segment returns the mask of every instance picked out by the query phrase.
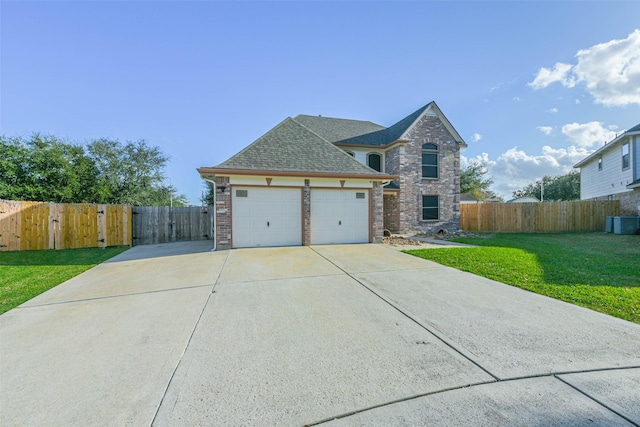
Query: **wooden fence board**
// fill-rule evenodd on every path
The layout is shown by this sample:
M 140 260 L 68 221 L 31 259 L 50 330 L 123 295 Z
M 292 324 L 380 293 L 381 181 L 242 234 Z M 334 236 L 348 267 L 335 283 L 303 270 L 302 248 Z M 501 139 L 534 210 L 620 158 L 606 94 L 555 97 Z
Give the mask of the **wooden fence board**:
M 13 201 L 0 200 L 0 251 L 38 250 L 45 249 L 63 249 L 112 246 L 119 245 L 131 245 L 130 233 L 129 229 L 131 222 L 131 208 L 124 205 L 69 204 Z M 111 219 L 104 215 L 99 212 L 113 212 Z M 100 243 L 102 236 L 115 236 Z
M 462 204 L 460 211 L 461 228 L 466 231 L 488 232 L 527 233 L 574 232 L 604 231 L 606 216 L 618 216 L 620 212 L 620 206 L 619 201 L 584 201 L 562 202 L 526 203 L 494 203 Z
M 180 241 L 213 240 L 213 210 L 206 207 L 163 207 L 149 206 L 147 207 L 133 207 L 132 226 L 133 235 L 132 240 L 134 245 L 156 244 Z

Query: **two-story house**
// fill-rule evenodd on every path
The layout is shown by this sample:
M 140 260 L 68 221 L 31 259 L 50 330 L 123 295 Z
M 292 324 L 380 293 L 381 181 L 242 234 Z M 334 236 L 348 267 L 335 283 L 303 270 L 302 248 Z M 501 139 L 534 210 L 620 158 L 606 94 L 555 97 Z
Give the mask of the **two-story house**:
M 578 163 L 573 167 L 580 168 L 580 191 L 582 200 L 620 200 L 620 215 L 640 215 L 640 123 L 620 135 Z
M 467 145 L 435 103 L 431 102 L 389 127 L 365 121 L 302 115 L 286 119 L 253 143 L 226 161 L 216 166 L 197 169 L 202 178 L 213 183 L 216 188 L 216 244 L 218 248 L 380 242 L 385 228 L 396 233 L 422 232 L 459 229 L 460 149 Z

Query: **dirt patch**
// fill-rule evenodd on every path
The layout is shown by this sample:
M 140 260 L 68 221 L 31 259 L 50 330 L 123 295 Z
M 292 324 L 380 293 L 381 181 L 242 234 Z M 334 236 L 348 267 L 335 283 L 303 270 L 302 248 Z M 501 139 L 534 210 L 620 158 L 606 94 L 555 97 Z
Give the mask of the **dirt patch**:
M 452 232 L 441 230 L 440 232 L 434 233 L 428 233 L 418 234 L 415 236 L 441 240 L 450 240 L 458 238 L 467 238 L 465 237 L 474 238 L 486 238 L 491 236 L 487 234 L 481 234 L 460 230 Z
M 385 244 L 403 246 L 420 246 L 425 243 L 418 240 L 414 240 L 409 238 L 405 238 L 401 236 L 391 236 L 389 237 L 384 237 L 383 241 Z

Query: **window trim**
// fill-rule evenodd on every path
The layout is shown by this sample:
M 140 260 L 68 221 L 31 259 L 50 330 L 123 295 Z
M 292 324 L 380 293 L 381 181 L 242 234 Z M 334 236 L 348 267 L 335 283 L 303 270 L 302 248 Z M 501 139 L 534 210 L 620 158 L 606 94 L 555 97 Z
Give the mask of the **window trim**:
M 377 172 L 384 172 L 384 170 L 383 155 L 377 152 L 368 152 L 366 156 L 366 165 L 371 168 L 375 170 L 377 169 L 371 167 L 369 159 L 371 158 L 369 157 L 374 155 L 379 157 L 379 164 L 380 170 Z
M 439 145 L 432 143 L 426 143 L 422 144 L 421 157 L 421 178 L 424 179 L 435 180 L 439 179 L 439 167 L 440 163 L 439 154 Z M 431 167 L 435 167 L 435 177 L 424 176 L 424 166 Z M 430 154 L 435 155 L 435 164 L 425 164 L 423 154 Z M 425 146 L 430 146 L 426 149 Z
M 440 221 L 440 200 L 439 195 L 435 194 L 421 194 L 422 201 L 421 208 L 421 222 L 435 222 Z M 425 209 L 435 209 L 437 214 L 436 218 L 425 219 Z M 425 207 L 425 201 L 427 197 L 435 197 L 436 203 L 436 207 Z
M 631 149 L 630 144 L 627 140 L 627 142 L 623 143 L 621 147 L 621 151 L 622 155 L 621 157 L 622 163 L 622 169 L 623 171 L 629 169 L 631 164 L 630 157 L 631 159 Z M 627 153 L 625 154 L 624 155 L 624 151 L 625 145 L 627 148 Z M 625 157 L 626 155 L 626 163 L 626 167 L 625 164 Z
M 352 157 L 356 158 L 355 157 L 355 153 L 352 151 L 348 150 L 344 150 L 345 152 L 346 153 Z

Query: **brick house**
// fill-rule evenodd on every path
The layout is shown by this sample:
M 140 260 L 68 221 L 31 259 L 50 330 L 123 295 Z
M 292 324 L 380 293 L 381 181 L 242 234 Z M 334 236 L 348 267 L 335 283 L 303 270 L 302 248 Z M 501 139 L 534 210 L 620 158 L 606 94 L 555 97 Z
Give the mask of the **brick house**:
M 423 232 L 459 229 L 460 149 L 467 145 L 435 103 L 431 102 L 388 128 L 371 122 L 303 115 L 288 118 L 230 159 L 216 166 L 197 169 L 202 178 L 213 183 L 216 188 L 216 242 L 217 248 L 377 242 L 381 241 L 384 229 L 397 233 Z
M 581 200 L 620 200 L 620 214 L 624 216 L 628 215 L 633 216 L 640 215 L 640 123 L 620 135 L 578 163 L 573 168 L 580 168 L 580 188 Z

